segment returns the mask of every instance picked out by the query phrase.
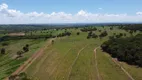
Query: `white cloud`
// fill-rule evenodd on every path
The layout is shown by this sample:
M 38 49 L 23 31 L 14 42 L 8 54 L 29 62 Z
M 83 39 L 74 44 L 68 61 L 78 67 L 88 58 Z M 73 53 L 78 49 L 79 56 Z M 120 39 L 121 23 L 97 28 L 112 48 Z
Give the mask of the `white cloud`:
M 138 12 L 135 14 L 139 15 L 142 15 L 142 12 Z
M 102 10 L 104 8 L 99 8 L 97 9 Z
M 136 15 L 132 16 L 125 13 L 123 14 L 109 14 L 93 13 L 82 10 L 78 11 L 76 14 L 72 14 L 63 12 L 53 12 L 49 14 L 47 13 L 41 12 L 39 13 L 35 11 L 34 12 L 24 13 L 20 11 L 12 9 L 9 9 L 7 4 L 1 4 L 0 7 L 0 24 L 18 24 L 35 23 L 79 23 L 83 22 L 88 23 L 95 23 L 112 22 L 142 22 L 142 16 L 140 16 L 142 13 L 142 12 L 137 12 Z

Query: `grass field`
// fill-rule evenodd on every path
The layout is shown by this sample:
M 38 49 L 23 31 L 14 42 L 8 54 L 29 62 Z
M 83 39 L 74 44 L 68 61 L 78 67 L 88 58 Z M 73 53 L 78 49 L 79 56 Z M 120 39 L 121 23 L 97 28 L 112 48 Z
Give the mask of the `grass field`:
M 97 27 L 98 30 L 92 32 L 98 35 L 100 35 L 103 31 L 107 31 L 108 34 L 109 35 L 101 39 L 99 38 L 93 38 L 87 39 L 88 32 L 81 32 L 80 30 L 81 28 L 76 29 L 72 28 L 66 30 L 72 33 L 71 36 L 70 36 L 55 38 L 54 44 L 48 46 L 48 44 L 45 44 L 46 40 L 44 39 L 34 39 L 36 40 L 31 39 L 15 40 L 11 40 L 0 43 L 0 49 L 3 48 L 7 49 L 6 50 L 6 54 L 4 55 L 0 54 L 0 80 L 1 80 L 8 76 L 12 73 L 30 57 L 44 46 L 46 46 L 43 52 L 43 55 L 39 56 L 25 71 L 28 76 L 33 80 L 117 80 L 130 80 L 128 77 L 118 65 L 113 62 L 111 57 L 100 49 L 101 48 L 97 48 L 104 42 L 108 40 L 110 36 L 114 35 L 115 32 L 116 34 L 125 33 L 126 35 L 125 37 L 133 36 L 128 32 L 124 30 L 118 29 L 118 27 L 116 27 L 112 30 L 110 30 L 110 27 Z M 123 62 L 120 62 L 121 66 L 136 80 L 142 80 L 141 73 L 142 75 L 142 68 L 140 68 L 136 66 L 129 65 Z M 64 29 L 60 30 L 50 29 L 52 30 L 32 31 L 26 32 L 26 35 L 36 35 L 40 36 L 41 35 L 50 35 L 48 34 L 56 35 L 65 31 Z M 13 57 L 16 55 L 17 51 L 22 50 L 23 46 L 27 44 L 31 45 L 30 46 L 29 50 L 31 51 L 24 53 L 23 57 L 17 60 Z M 8 43 L 8 45 L 6 46 L 2 46 L 3 43 Z M 141 32 L 137 32 L 132 35 L 134 36 Z M 97 49 L 96 54 L 94 51 L 95 47 Z M 80 31 L 80 35 L 75 34 Z M 102 31 L 100 32 L 98 31 L 100 30 Z M 4 35 L 0 35 L 0 37 L 2 36 Z
M 1 44 L 3 43 L 0 44 L 0 48 L 5 48 L 6 50 L 6 54 L 4 55 L 0 55 L 0 62 L 1 60 L 0 65 L 0 80 L 1 80 L 7 76 L 8 76 L 13 72 L 26 60 L 42 46 L 45 41 L 43 40 L 31 40 L 25 39 L 27 40 L 17 40 L 5 41 L 10 45 L 6 46 L 2 46 Z M 16 55 L 17 51 L 22 50 L 23 46 L 27 45 L 25 44 L 29 44 L 30 46 L 29 52 L 24 53 L 24 57 L 22 57 L 22 58 L 18 60 L 13 57 Z
M 96 56 L 97 57 L 95 60 L 94 49 L 99 46 L 105 41 L 109 39 L 109 36 L 113 35 L 113 33 L 119 34 L 120 33 L 126 33 L 127 37 L 132 35 L 127 32 L 123 30 L 117 29 L 119 28 L 114 28 L 114 30 L 109 30 L 109 27 L 101 28 L 103 27 L 97 27 L 98 29 L 104 31 L 105 29 L 108 33 L 110 35 L 106 37 L 101 39 L 86 39 L 88 33 L 84 32 L 81 32 L 80 35 L 76 35 L 76 33 L 80 30 L 78 29 L 73 29 L 67 30 L 72 32 L 72 35 L 69 37 L 58 38 L 56 39 L 54 44 L 50 46 L 44 51 L 44 55 L 40 56 L 26 71 L 26 72 L 31 79 L 34 80 L 78 80 L 99 80 L 98 77 L 99 74 L 100 80 L 129 80 L 127 75 L 123 72 L 119 66 L 114 63 L 109 55 L 101 51 L 100 47 L 97 51 Z M 142 68 L 137 68 L 127 64 L 123 64 L 124 68 L 135 78 L 133 79 L 140 80 L 142 79 L 140 75 L 141 75 L 142 71 L 141 73 Z M 94 33 L 99 34 L 100 34 L 99 30 Z M 59 32 L 54 32 L 55 34 Z M 135 36 L 138 32 L 134 34 Z M 98 73 L 97 71 L 98 68 Z M 96 65 L 97 63 L 97 67 Z

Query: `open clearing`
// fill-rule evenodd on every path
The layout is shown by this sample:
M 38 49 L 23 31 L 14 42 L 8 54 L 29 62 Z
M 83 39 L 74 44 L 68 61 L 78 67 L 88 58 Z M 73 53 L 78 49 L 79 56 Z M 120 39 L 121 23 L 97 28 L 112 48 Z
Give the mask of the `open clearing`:
M 59 38 L 56 39 L 54 44 L 44 51 L 44 55 L 39 57 L 26 71 L 26 72 L 30 77 L 31 79 L 36 80 L 36 79 L 43 80 L 117 80 L 131 80 L 127 74 L 116 64 L 112 61 L 111 57 L 107 54 L 105 53 L 99 48 L 96 50 L 96 54 L 94 54 L 94 49 L 101 45 L 100 44 L 108 39 L 108 37 L 106 37 L 102 39 L 86 39 L 87 33 L 83 32 L 79 35 L 75 35 L 78 30 L 71 30 L 73 33 L 74 34 L 69 37 Z M 113 35 L 113 32 L 114 32 L 118 33 L 123 32 L 129 35 L 126 36 L 130 36 L 129 34 L 122 30 L 115 29 L 112 31 L 109 31 L 108 27 L 104 29 L 108 31 L 109 35 Z M 133 74 L 129 73 L 134 77 L 135 80 L 141 80 L 141 78 L 138 78 L 140 74 L 141 72 L 138 73 L 139 75 Z M 101 33 L 97 32 L 95 33 L 99 34 Z M 103 31 L 102 27 L 98 29 L 102 29 Z M 142 70 L 141 67 L 140 70 Z
M 1 71 L 0 75 L 0 79 L 2 79 L 5 77 L 9 76 L 11 73 L 16 74 L 21 72 L 25 72 L 29 77 L 30 79 L 35 80 L 131 80 L 127 74 L 121 69 L 119 65 L 112 61 L 112 59 L 109 55 L 102 51 L 100 47 L 99 47 L 104 41 L 108 40 L 110 36 L 114 33 L 118 34 L 122 32 L 127 34 L 127 37 L 131 35 L 127 32 L 123 30 L 118 29 L 117 27 L 112 30 L 109 29 L 109 27 L 101 28 L 103 27 L 97 27 L 98 29 L 102 31 L 106 30 L 107 31 L 109 36 L 103 38 L 102 39 L 98 38 L 94 38 L 88 39 L 86 38 L 88 33 L 86 32 L 80 32 L 80 36 L 75 34 L 81 30 L 79 29 L 69 29 L 68 31 L 72 32 L 72 34 L 73 35 L 54 39 L 56 40 L 54 42 L 52 45 L 48 45 L 45 40 L 27 40 L 11 41 L 10 45 L 6 47 L 10 53 L 4 56 L 0 57 L 0 60 L 2 60 L 2 62 L 0 62 L 0 71 Z M 142 80 L 141 73 L 142 75 L 142 68 L 139 68 L 135 66 L 132 66 L 122 62 L 118 63 L 136 80 Z M 23 48 L 21 46 L 25 45 L 27 43 L 31 45 L 30 51 L 24 55 L 26 57 L 16 61 L 11 61 L 12 59 L 8 57 L 10 57 L 16 54 L 16 51 Z M 42 31 L 32 32 L 33 31 L 25 33 L 25 35 L 46 35 L 52 32 L 53 35 L 64 32 L 66 30 L 61 30 L 57 31 L 53 30 L 47 30 L 40 32 Z M 98 35 L 102 32 L 96 31 L 94 32 Z M 25 65 L 24 66 L 20 68 L 21 65 Z M 38 53 L 42 53 L 43 54 L 38 54 Z M 8 64 L 6 63 L 10 63 L 10 65 Z M 16 73 L 12 72 L 16 71 Z M 16 47 L 13 46 L 18 46 Z

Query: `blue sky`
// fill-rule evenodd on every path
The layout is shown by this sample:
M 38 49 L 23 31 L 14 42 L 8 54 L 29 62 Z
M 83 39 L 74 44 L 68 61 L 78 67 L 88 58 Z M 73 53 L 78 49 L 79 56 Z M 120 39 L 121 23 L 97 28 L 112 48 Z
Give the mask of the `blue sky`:
M 62 11 L 71 13 L 75 13 L 80 10 L 82 10 L 80 9 L 86 10 L 90 12 L 94 12 L 107 13 L 124 13 L 135 14 L 135 12 L 140 11 L 142 11 L 142 0 L 0 0 L 0 3 L 5 3 L 9 5 L 9 8 L 20 10 L 23 12 L 32 12 L 30 11 L 44 12 L 49 13 L 54 12 L 58 12 Z M 97 9 L 99 8 L 103 8 L 103 10 L 101 11 Z
M 57 15 L 61 15 L 62 14 L 57 14 L 58 13 L 62 12 L 66 15 L 71 14 L 72 16 L 71 15 L 72 20 L 68 21 L 65 17 L 65 21 L 70 22 L 84 22 L 86 21 L 95 22 L 97 21 L 96 20 L 88 19 L 89 18 L 88 16 L 92 17 L 90 16 L 93 16 L 91 14 L 97 15 L 96 14 L 100 15 L 108 15 L 112 17 L 112 16 L 119 15 L 122 17 L 124 17 L 120 15 L 123 15 L 127 14 L 127 20 L 124 20 L 126 22 L 141 22 L 141 19 L 133 21 L 128 21 L 128 17 L 130 19 L 137 19 L 138 15 L 140 17 L 142 10 L 142 0 L 0 0 L 0 3 L 1 7 L 5 5 L 2 4 L 6 4 L 7 6 L 5 9 L 5 11 L 2 7 L 0 11 L 1 12 L 0 14 L 7 15 L 12 15 L 12 16 L 18 12 L 16 11 L 21 11 L 19 12 L 23 14 L 17 14 L 21 17 L 27 17 L 26 14 L 31 13 L 30 15 L 33 15 L 33 11 L 34 13 L 35 11 L 34 16 L 37 15 L 39 15 L 42 11 L 45 15 L 49 14 L 51 19 L 51 13 L 52 14 L 53 12 L 57 12 L 56 13 L 56 17 L 54 16 L 52 16 L 52 17 L 57 18 L 59 17 Z M 82 17 L 78 19 L 79 20 L 76 19 L 74 18 L 81 10 L 83 14 L 80 15 L 87 16 L 87 17 L 83 18 L 84 20 L 85 21 L 81 21 L 79 19 L 83 19 L 82 18 Z M 105 18 L 107 17 L 105 16 L 101 16 L 101 18 L 97 22 L 101 22 L 105 22 L 106 19 L 108 20 L 110 19 Z M 46 16 L 42 16 L 42 21 L 46 23 L 46 19 L 48 19 L 44 17 Z M 32 16 L 32 21 L 36 23 L 41 23 L 41 21 L 34 21 L 34 19 Z M 49 21 L 49 17 L 47 23 L 49 22 L 53 22 L 57 23 L 61 21 Z M 5 16 L 1 17 L 0 18 L 9 18 L 9 17 Z M 16 12 L 12 13 L 14 12 L 11 13 L 11 10 L 15 10 Z M 119 19 L 120 20 L 115 20 L 117 21 L 115 22 L 124 21 Z M 4 23 L 11 23 L 8 21 L 4 21 Z M 12 19 L 16 20 L 15 19 L 15 17 L 13 18 L 10 17 L 11 20 Z M 111 20 L 108 22 L 114 22 L 112 21 Z M 31 16 L 29 19 L 30 19 L 29 21 L 31 20 Z M 103 17 L 103 20 L 101 21 L 101 19 Z M 18 22 L 14 21 L 16 22 L 14 23 L 20 23 Z M 64 19 L 63 21 L 60 22 L 64 22 Z M 139 15 L 136 14 L 139 13 Z M 24 14 L 26 15 L 21 15 Z M 63 19 L 58 19 L 61 20 Z M 17 17 L 19 18 L 19 16 Z M 94 18 L 96 18 L 95 16 Z M 1 21 L 0 23 L 2 23 Z M 37 17 L 36 18 L 37 20 Z

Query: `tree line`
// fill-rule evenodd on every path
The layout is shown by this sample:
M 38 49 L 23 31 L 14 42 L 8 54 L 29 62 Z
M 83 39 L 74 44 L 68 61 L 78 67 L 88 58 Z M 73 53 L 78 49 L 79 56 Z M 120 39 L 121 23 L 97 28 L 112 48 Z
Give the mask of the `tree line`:
M 112 38 L 109 40 L 103 43 L 101 46 L 103 50 L 104 51 L 108 53 L 113 57 L 118 59 L 118 60 L 127 62 L 128 64 L 137 65 L 141 67 L 142 67 L 142 34 L 138 34 L 137 36 L 133 36 L 125 38 Z
M 140 30 L 138 31 L 142 31 L 142 24 L 129 24 L 125 25 L 122 25 L 118 27 L 121 29 L 130 30 L 135 31 Z
M 82 32 L 95 31 L 98 29 L 95 27 L 85 27 L 79 30 L 83 31 Z

